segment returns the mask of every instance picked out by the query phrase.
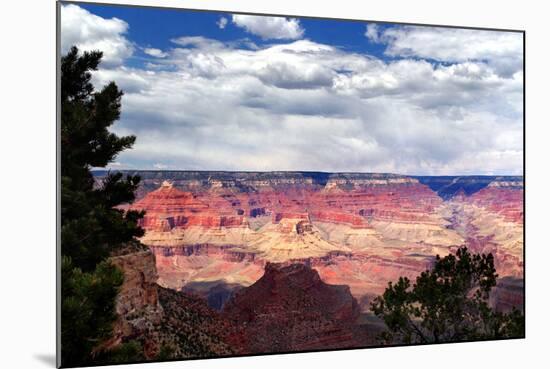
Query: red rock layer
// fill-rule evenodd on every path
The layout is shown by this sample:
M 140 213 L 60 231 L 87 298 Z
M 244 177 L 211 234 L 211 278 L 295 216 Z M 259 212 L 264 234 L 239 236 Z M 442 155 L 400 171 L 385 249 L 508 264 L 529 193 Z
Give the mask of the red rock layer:
M 146 210 L 146 215 L 139 223 L 144 229 L 165 232 L 175 228 L 186 228 L 194 226 L 198 226 L 208 228 L 237 227 L 242 225 L 244 218 L 232 210 L 216 207 L 215 204 L 206 203 L 198 199 L 191 193 L 182 191 L 173 187 L 170 183 L 164 182 L 162 186 L 158 189 L 149 193 L 130 207 L 133 210 Z
M 504 187 L 488 186 L 469 197 L 467 201 L 478 206 L 483 207 L 490 211 L 498 214 L 504 217 L 508 221 L 518 223 L 523 223 L 524 216 L 523 207 L 523 188 L 510 188 Z
M 441 198 L 426 186 L 419 183 L 408 183 L 404 184 L 393 184 L 362 187 L 348 191 L 328 191 L 316 193 L 314 204 L 319 204 L 322 210 L 338 210 L 370 219 L 415 222 L 429 221 L 429 216 L 442 202 Z
M 146 210 L 146 215 L 141 224 L 146 230 L 167 231 L 176 228 L 187 228 L 193 226 L 199 226 L 209 228 L 234 227 L 242 226 L 245 218 L 271 214 L 273 224 L 284 218 L 309 218 L 316 221 L 351 225 L 355 227 L 368 227 L 371 220 L 389 220 L 407 222 L 430 222 L 430 215 L 442 200 L 426 186 L 417 182 L 398 184 L 360 186 L 345 190 L 334 188 L 327 190 L 317 188 L 303 189 L 286 188 L 282 192 L 268 187 L 257 191 L 243 192 L 237 188 L 207 189 L 202 188 L 194 193 L 182 191 L 165 182 L 160 188 L 149 193 L 129 208 L 136 210 Z
M 223 315 L 235 325 L 244 327 L 246 336 L 254 339 L 250 343 L 250 351 L 257 353 L 350 347 L 355 345 L 352 330 L 359 315 L 359 308 L 347 286 L 328 285 L 321 280 L 317 272 L 303 264 L 294 264 L 286 266 L 268 263 L 264 275 L 254 284 L 237 292 L 224 306 Z
M 278 223 L 283 219 L 294 219 L 309 220 L 310 216 L 307 212 L 292 212 L 286 211 L 284 212 L 274 212 L 272 215 L 272 223 Z

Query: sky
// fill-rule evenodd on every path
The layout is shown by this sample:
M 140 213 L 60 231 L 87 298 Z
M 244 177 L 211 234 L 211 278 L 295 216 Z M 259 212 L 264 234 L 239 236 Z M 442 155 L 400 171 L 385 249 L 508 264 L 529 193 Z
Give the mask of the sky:
M 81 50 L 101 50 L 104 54 L 99 70 L 93 73 L 93 84 L 98 89 L 112 80 L 124 91 L 121 119 L 110 129 L 118 135 L 136 135 L 135 147 L 120 154 L 109 167 L 116 169 L 280 171 L 284 170 L 342 172 L 378 172 L 417 175 L 517 175 L 523 173 L 523 37 L 522 33 L 305 18 L 255 16 L 226 13 L 85 4 L 62 4 L 61 15 L 61 51 L 64 55 L 73 44 Z

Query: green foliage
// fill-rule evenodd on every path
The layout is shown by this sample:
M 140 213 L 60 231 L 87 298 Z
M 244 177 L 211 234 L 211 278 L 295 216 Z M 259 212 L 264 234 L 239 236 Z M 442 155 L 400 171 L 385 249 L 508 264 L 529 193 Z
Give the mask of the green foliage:
M 79 56 L 77 47 L 73 47 L 61 61 L 61 102 L 62 106 L 61 133 L 61 187 L 62 253 L 71 257 L 74 264 L 86 271 L 92 271 L 97 263 L 109 256 L 110 252 L 143 235 L 143 231 L 137 223 L 144 213 L 134 211 L 124 212 L 113 207 L 134 200 L 134 192 L 137 188 L 140 180 L 139 176 L 128 176 L 124 179 L 121 173 L 109 174 L 101 184 L 95 184 L 90 168 L 104 167 L 115 159 L 119 152 L 132 146 L 135 140 L 134 136 L 119 137 L 107 130 L 120 116 L 122 93 L 113 81 L 96 93 L 91 83 L 91 71 L 97 69 L 102 56 L 102 52 L 86 52 Z
M 97 364 L 102 364 L 106 365 L 111 364 L 121 364 L 144 361 L 145 359 L 143 348 L 140 342 L 134 340 L 126 342 L 107 352 L 101 352 L 97 354 L 94 358 L 94 362 Z
M 138 225 L 139 219 L 143 217 L 143 213 L 134 211 L 125 212 L 115 207 L 122 204 L 132 202 L 140 180 L 138 176 L 123 177 L 120 173 L 109 173 L 101 183 L 96 183 L 91 172 L 91 168 L 104 167 L 115 159 L 122 150 L 130 148 L 136 140 L 134 136 L 119 137 L 108 130 L 120 116 L 122 93 L 113 81 L 96 92 L 91 82 L 91 71 L 97 70 L 103 54 L 99 51 L 79 53 L 75 46 L 61 60 L 61 250 L 63 258 L 62 267 L 62 361 L 64 366 L 84 365 L 99 362 L 91 354 L 93 348 L 110 336 L 115 317 L 114 302 L 123 277 L 122 273 L 106 261 L 111 254 L 137 242 L 136 237 L 143 236 L 143 231 Z M 126 347 L 115 355 L 131 355 L 131 347 Z
M 174 358 L 175 349 L 171 346 L 167 345 L 162 345 L 158 354 L 155 360 L 160 361 L 164 361 L 169 360 Z
M 493 310 L 488 303 L 490 291 L 496 286 L 497 277 L 492 254 L 471 254 L 465 247 L 459 249 L 455 256 L 451 254 L 443 258 L 437 256 L 433 269 L 424 272 L 416 278 L 416 283 L 411 286 L 411 281 L 403 276 L 394 284 L 390 282 L 383 295 L 376 298 L 371 305 L 371 310 L 384 321 L 388 329 L 380 336 L 385 343 L 433 343 L 485 339 L 524 337 L 524 317 L 517 309 L 507 314 Z
M 85 52 L 80 56 L 76 47 L 72 47 L 70 51 L 61 59 L 61 101 L 62 107 L 61 116 L 61 145 L 62 175 L 70 177 L 75 181 L 74 185 L 84 185 L 87 189 L 91 185 L 89 167 L 104 167 L 116 158 L 117 154 L 125 149 L 131 148 L 135 140 L 134 136 L 118 137 L 107 129 L 120 117 L 121 99 L 123 94 L 113 81 L 104 87 L 97 93 L 91 83 L 91 71 L 97 70 L 103 54 L 99 51 Z
M 61 194 L 62 208 L 62 228 L 61 232 L 62 244 L 62 253 L 72 258 L 74 264 L 86 271 L 92 270 L 96 264 L 108 257 L 114 251 L 123 247 L 134 239 L 143 235 L 143 231 L 138 225 L 139 219 L 143 216 L 142 212 L 131 211 L 125 212 L 113 207 L 119 204 L 132 201 L 134 192 L 139 183 L 139 178 L 129 177 L 124 181 L 121 180 L 122 175 L 118 173 L 108 175 L 103 183 L 95 188 L 84 189 L 75 187 L 72 177 L 62 177 L 62 190 Z
M 112 329 L 111 325 L 115 318 L 114 303 L 119 287 L 123 281 L 123 273 L 117 268 L 106 261 L 99 263 L 93 272 L 83 272 L 78 268 L 74 266 L 69 257 L 62 257 L 62 328 L 61 332 L 62 344 L 62 361 L 64 365 L 70 365 L 80 363 L 91 355 L 92 349 L 105 339 L 109 338 Z

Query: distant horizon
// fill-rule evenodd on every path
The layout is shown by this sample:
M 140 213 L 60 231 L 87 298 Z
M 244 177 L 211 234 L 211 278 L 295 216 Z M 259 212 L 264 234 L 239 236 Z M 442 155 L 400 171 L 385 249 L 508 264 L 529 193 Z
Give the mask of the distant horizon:
M 414 174 L 408 174 L 385 172 L 363 172 L 341 171 L 326 171 L 304 170 L 270 170 L 266 171 L 244 170 L 210 170 L 206 169 L 202 170 L 178 169 L 129 169 L 99 168 L 91 169 L 92 173 L 97 172 L 167 172 L 173 172 L 222 173 L 301 173 L 324 174 L 367 174 L 388 175 L 408 177 L 524 177 L 524 174 L 454 174 L 436 175 Z

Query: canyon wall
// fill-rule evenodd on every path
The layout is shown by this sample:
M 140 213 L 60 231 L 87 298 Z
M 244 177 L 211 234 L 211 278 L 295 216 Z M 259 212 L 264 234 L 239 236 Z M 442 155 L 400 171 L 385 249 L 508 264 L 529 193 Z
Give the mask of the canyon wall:
M 141 241 L 155 254 L 160 285 L 174 290 L 192 292 L 206 299 L 212 307 L 219 310 L 244 287 L 251 286 L 261 278 L 268 263 L 290 264 L 299 262 L 316 270 L 323 282 L 336 285 L 347 285 L 363 311 L 367 310 L 372 297 L 382 293 L 388 282 L 403 276 L 413 278 L 432 265 L 435 255 L 447 255 L 461 246 L 467 246 L 475 252 L 490 252 L 494 253 L 498 275 L 516 280 L 523 278 L 523 177 L 482 176 L 470 177 L 414 177 L 388 174 L 290 172 L 221 172 L 146 171 L 128 173 L 142 176 L 142 184 L 138 192 L 138 200 L 127 208 L 147 211 L 141 225 L 147 231 Z M 501 288 L 501 301 L 519 301 L 523 297 L 508 283 Z M 102 173 L 96 173 L 99 180 Z

